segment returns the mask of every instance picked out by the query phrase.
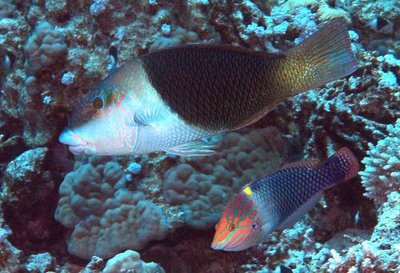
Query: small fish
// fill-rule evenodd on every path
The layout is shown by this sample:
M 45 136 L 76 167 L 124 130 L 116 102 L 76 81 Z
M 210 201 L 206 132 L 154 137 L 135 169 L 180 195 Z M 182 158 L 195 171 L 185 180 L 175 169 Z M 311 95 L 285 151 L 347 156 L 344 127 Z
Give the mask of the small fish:
M 246 185 L 228 204 L 219 222 L 216 226 L 216 232 L 212 244 L 212 248 L 217 250 L 234 251 L 244 250 L 265 241 L 270 233 L 277 229 L 284 229 L 291 226 L 301 218 L 308 210 L 314 206 L 321 196 L 323 191 L 337 183 L 345 181 L 356 176 L 359 168 L 359 164 L 356 158 L 348 148 L 342 148 L 323 163 L 314 160 L 289 164 L 281 169 L 261 179 Z
M 344 20 L 334 20 L 299 45 L 289 50 L 285 54 L 275 55 L 262 52 L 256 52 L 236 47 L 209 45 L 190 45 L 153 52 L 133 59 L 114 71 L 89 92 L 87 96 L 81 101 L 74 112 L 67 128 L 63 130 L 59 137 L 59 141 L 68 145 L 71 152 L 77 154 L 117 155 L 130 154 L 144 154 L 157 151 L 164 151 L 174 154 L 188 156 L 208 154 L 212 152 L 211 146 L 200 140 L 204 137 L 241 128 L 255 122 L 272 110 L 279 102 L 297 94 L 349 75 L 357 69 L 357 62 L 351 50 L 347 28 Z

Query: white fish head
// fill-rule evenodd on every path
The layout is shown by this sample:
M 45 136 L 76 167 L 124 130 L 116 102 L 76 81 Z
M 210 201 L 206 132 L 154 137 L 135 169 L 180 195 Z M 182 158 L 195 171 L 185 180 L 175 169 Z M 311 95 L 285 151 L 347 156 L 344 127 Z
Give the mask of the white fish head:
M 127 120 L 130 120 L 133 115 L 133 110 L 128 106 L 129 96 L 121 89 L 106 83 L 102 82 L 97 87 L 90 91 L 78 105 L 71 118 L 68 126 L 61 133 L 59 137 L 59 141 L 64 144 L 69 145 L 69 150 L 74 154 L 101 155 L 117 155 L 130 154 L 134 152 L 137 141 L 138 127 L 131 124 L 127 124 Z

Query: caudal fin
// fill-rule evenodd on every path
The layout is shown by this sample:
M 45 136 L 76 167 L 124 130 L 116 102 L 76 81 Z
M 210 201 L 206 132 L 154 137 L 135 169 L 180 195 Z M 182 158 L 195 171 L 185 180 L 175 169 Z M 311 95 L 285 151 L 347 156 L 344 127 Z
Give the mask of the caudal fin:
M 293 87 L 293 91 L 297 93 L 321 86 L 329 82 L 346 76 L 354 72 L 358 67 L 356 59 L 352 51 L 347 27 L 344 19 L 335 19 L 321 29 L 305 40 L 299 45 L 289 50 L 286 55 L 289 57 L 289 63 L 292 69 L 298 69 L 295 73 L 297 78 Z
M 326 168 L 331 174 L 333 179 L 332 182 L 335 183 L 345 181 L 355 177 L 358 173 L 359 169 L 359 161 L 349 148 L 345 147 L 339 149 L 336 153 L 329 157 L 324 164 L 324 168 Z

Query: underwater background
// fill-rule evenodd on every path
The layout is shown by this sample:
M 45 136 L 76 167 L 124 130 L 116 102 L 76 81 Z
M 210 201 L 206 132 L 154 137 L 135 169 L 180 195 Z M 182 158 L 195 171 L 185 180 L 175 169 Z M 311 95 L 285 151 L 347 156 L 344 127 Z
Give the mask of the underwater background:
M 400 272 L 400 2 L 396 0 L 291 0 L 287 1 L 183 0 L 170 1 L 158 0 L 87 0 L 83 1 L 61 0 L 0 0 L 0 272 L 113 272 L 222 273 L 263 272 Z M 258 51 L 281 53 L 299 43 L 326 23 L 340 16 L 348 23 L 352 49 L 358 59 L 359 69 L 350 76 L 286 100 L 260 121 L 244 129 L 208 138 L 217 148 L 216 154 L 199 157 L 181 157 L 166 153 L 153 153 L 141 156 L 74 156 L 57 140 L 74 107 L 86 93 L 112 70 L 133 57 L 164 48 L 196 43 L 233 45 Z M 291 228 L 274 232 L 267 241 L 248 250 L 237 252 L 214 251 L 211 246 L 215 225 L 227 203 L 244 185 L 276 170 L 285 163 L 312 158 L 325 159 L 344 145 L 352 150 L 360 162 L 360 172 L 356 178 L 327 190 L 316 206 Z

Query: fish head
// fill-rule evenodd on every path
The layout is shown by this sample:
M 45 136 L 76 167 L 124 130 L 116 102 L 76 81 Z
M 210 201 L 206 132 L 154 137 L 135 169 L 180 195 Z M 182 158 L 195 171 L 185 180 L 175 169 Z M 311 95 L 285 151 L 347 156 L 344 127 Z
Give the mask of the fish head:
M 69 150 L 74 154 L 101 155 L 116 155 L 129 154 L 134 151 L 137 140 L 137 128 L 126 122 L 133 116 L 132 111 L 128 104 L 129 99 L 123 88 L 103 82 L 94 88 L 81 100 L 77 104 L 76 108 L 71 117 L 68 125 L 61 133 L 59 137 L 59 141 L 64 144 L 69 145 Z
M 216 250 L 233 251 L 241 251 L 260 243 L 261 235 L 261 222 L 259 218 L 258 213 L 255 207 L 254 202 L 249 196 L 242 192 L 234 197 L 228 204 L 220 220 L 215 227 L 216 231 L 212 244 L 212 248 Z

